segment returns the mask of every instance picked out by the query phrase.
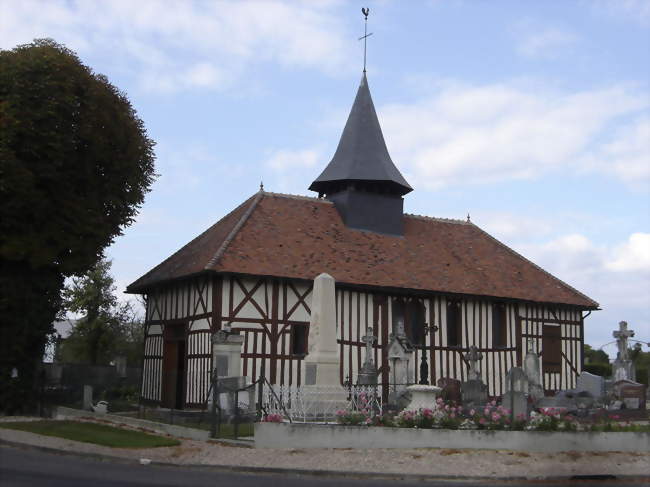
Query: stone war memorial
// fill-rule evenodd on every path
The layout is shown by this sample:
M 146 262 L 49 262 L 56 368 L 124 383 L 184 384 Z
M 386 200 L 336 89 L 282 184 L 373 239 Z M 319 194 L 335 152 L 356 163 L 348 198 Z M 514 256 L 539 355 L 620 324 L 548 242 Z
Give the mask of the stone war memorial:
M 623 321 L 614 335 L 620 346 L 610 381 L 583 371 L 585 319 L 600 304 L 507 247 L 471 221 L 404 213 L 404 199 L 413 191 L 388 152 L 364 68 L 352 106 L 331 161 L 313 181 L 304 181 L 313 196 L 272 193 L 261 188 L 183 247 L 127 287 L 127 292 L 146 296 L 145 353 L 141 391 L 142 405 L 191 411 L 203 409 L 208 401 L 226 412 L 241 407 L 228 389 L 247 390 L 247 408 L 256 403 L 262 444 L 269 444 L 287 422 L 326 427 L 388 427 L 455 430 L 449 444 L 466 444 L 482 432 L 496 430 L 522 435 L 542 430 L 568 434 L 580 430 L 596 435 L 586 421 L 614 410 L 645 411 L 646 389 L 635 381 L 634 366 L 627 353 L 627 339 L 634 334 Z M 561 439 L 572 448 L 603 448 L 606 442 L 596 439 L 580 447 L 572 440 Z M 311 438 L 304 444 L 317 445 L 319 440 Z

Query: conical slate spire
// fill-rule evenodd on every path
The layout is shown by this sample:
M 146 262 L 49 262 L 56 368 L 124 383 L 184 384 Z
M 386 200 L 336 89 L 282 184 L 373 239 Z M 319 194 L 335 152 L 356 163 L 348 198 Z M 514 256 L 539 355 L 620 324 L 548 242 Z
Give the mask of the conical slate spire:
M 366 76 L 364 72 L 356 97 L 336 151 L 332 160 L 318 178 L 310 185 L 309 189 L 321 193 L 329 194 L 345 187 L 346 183 L 359 182 L 371 183 L 379 189 L 392 193 L 402 195 L 409 193 L 412 189 L 392 161 L 387 149 L 370 93 Z

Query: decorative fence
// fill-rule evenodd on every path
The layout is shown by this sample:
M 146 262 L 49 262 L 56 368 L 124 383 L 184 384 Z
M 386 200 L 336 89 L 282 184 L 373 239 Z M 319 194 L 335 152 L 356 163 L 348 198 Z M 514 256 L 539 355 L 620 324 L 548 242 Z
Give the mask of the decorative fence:
M 381 392 L 377 387 L 367 386 L 351 386 L 347 387 L 337 386 L 272 386 L 265 382 L 262 394 L 261 409 L 266 414 L 277 414 L 292 422 L 336 422 L 336 411 L 344 409 L 360 410 L 364 409 L 371 410 L 380 415 L 382 414 L 382 401 Z

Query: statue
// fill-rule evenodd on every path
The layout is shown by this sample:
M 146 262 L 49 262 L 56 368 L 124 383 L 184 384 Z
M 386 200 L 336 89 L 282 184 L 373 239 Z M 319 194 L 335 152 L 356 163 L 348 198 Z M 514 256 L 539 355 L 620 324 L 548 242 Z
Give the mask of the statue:
M 478 363 L 483 357 L 481 352 L 479 352 L 476 346 L 472 345 L 469 351 L 464 355 L 464 359 L 469 363 L 469 369 L 467 379 L 470 380 L 481 380 L 481 375 L 480 371 L 478 367 Z

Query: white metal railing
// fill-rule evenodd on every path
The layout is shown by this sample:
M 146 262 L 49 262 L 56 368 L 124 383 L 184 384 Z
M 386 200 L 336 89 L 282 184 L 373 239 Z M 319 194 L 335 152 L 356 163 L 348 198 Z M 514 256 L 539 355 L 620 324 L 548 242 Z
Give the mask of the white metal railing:
M 331 422 L 336 421 L 336 413 L 340 410 L 365 410 L 370 415 L 382 414 L 382 406 L 381 391 L 378 387 L 366 386 L 352 386 L 348 387 L 338 386 L 272 386 L 265 384 L 262 397 L 263 408 L 267 414 L 278 414 L 294 422 Z

